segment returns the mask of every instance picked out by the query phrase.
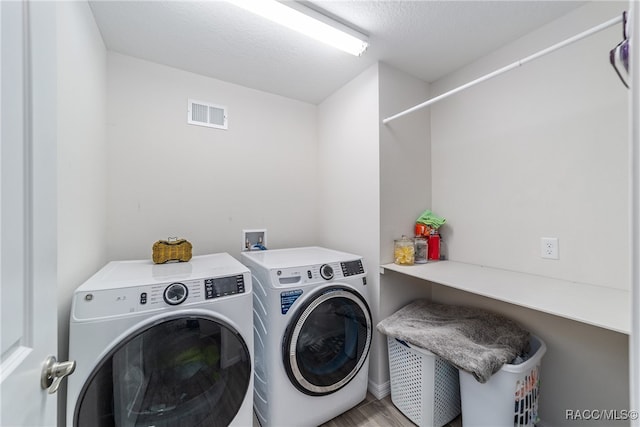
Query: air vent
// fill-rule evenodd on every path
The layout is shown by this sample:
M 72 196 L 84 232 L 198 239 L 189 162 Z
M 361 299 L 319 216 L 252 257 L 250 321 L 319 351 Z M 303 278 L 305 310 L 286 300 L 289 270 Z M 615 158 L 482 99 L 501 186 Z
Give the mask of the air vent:
M 189 99 L 188 102 L 188 123 L 190 124 L 215 128 L 222 129 L 227 129 L 227 107 L 210 103 Z

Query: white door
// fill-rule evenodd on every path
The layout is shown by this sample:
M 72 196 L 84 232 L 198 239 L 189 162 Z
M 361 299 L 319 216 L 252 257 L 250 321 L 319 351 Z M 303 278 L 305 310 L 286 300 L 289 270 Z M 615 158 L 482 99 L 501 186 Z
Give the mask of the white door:
M 57 249 L 56 188 L 56 25 L 55 2 L 0 1 L 0 43 L 2 48 L 0 58 L 0 226 L 0 335 L 1 347 L 0 370 L 0 426 L 55 426 L 57 397 L 41 387 L 41 373 L 44 360 L 50 355 L 57 355 L 56 253 Z

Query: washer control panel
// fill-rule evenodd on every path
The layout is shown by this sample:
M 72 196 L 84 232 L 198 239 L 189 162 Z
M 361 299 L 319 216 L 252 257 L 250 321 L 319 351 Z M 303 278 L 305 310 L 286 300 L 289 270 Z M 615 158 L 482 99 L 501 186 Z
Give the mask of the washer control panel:
M 363 265 L 361 260 L 354 260 L 356 261 L 342 262 L 340 263 L 342 272 L 345 278 L 354 275 L 364 274 L 365 273 Z
M 343 262 L 332 262 L 328 263 L 271 270 L 270 274 L 274 284 L 277 286 L 287 287 L 298 284 L 312 283 L 343 279 L 344 278 L 359 276 L 365 276 L 365 270 L 361 259 Z

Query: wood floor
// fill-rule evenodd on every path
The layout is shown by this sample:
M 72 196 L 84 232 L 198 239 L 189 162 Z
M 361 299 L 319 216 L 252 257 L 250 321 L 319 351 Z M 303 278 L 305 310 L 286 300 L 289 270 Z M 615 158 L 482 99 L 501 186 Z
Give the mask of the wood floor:
M 391 401 L 390 395 L 378 401 L 372 394 L 367 394 L 366 399 L 358 405 L 349 411 L 321 425 L 320 427 L 414 427 L 415 425 L 396 408 Z M 461 417 L 458 417 L 445 427 L 462 427 Z M 254 427 L 259 427 L 258 421 L 254 419 Z
M 390 396 L 378 400 L 370 394 L 367 394 L 367 398 L 357 406 L 349 411 L 321 425 L 320 427 L 413 427 L 416 425 L 401 413 L 393 404 Z M 458 417 L 445 427 L 462 427 L 461 417 Z

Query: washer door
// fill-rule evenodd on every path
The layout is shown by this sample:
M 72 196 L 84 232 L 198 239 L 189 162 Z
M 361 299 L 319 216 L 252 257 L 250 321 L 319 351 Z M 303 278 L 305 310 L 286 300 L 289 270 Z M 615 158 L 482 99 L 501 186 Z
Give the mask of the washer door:
M 372 338 L 372 322 L 369 308 L 365 300 L 357 292 L 345 287 L 337 286 L 325 290 L 314 296 L 299 309 L 285 332 L 283 344 L 283 357 L 284 365 L 290 380 L 303 393 L 316 396 L 330 394 L 345 386 L 358 372 L 367 358 Z
M 117 426 L 122 427 L 145 426 L 228 426 L 235 417 L 243 402 L 249 387 L 251 371 L 251 360 L 247 345 L 235 330 L 218 319 L 199 316 L 183 315 L 164 319 L 139 330 L 117 345 L 96 367 L 81 391 L 74 414 L 74 426 L 79 427 Z

